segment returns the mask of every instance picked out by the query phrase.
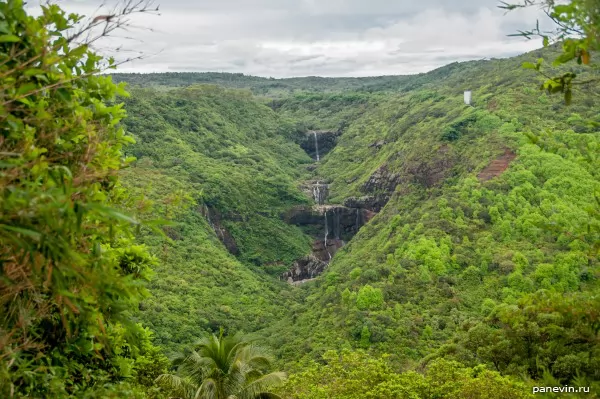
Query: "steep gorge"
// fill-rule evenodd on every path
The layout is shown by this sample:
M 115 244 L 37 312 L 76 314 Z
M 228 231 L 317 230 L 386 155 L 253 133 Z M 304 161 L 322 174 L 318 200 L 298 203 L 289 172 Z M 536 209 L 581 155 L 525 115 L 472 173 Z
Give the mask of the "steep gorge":
M 313 178 L 301 184 L 301 190 L 315 203 L 311 206 L 297 206 L 289 210 L 284 216 L 284 220 L 288 223 L 301 227 L 305 233 L 313 238 L 312 250 L 311 254 L 295 261 L 291 268 L 281 277 L 293 285 L 301 284 L 314 279 L 323 272 L 337 251 L 345 246 L 375 214 L 373 210 L 362 207 L 328 203 L 329 191 L 329 185 L 318 177 L 318 168 L 322 158 L 335 148 L 340 132 L 332 131 L 308 131 L 300 145 L 315 162 L 306 168 L 313 173 Z

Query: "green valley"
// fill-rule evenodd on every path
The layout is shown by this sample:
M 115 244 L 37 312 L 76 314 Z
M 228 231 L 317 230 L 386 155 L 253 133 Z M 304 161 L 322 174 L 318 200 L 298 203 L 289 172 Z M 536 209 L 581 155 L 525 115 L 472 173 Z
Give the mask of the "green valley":
M 473 367 L 483 363 L 504 374 L 538 379 L 547 375 L 565 382 L 582 375 L 594 382 L 598 347 L 559 303 L 566 300 L 593 320 L 596 307 L 584 293 L 597 290 L 598 218 L 598 136 L 592 123 L 599 118 L 596 93 L 582 91 L 569 109 L 561 98 L 537 93 L 531 87 L 536 80 L 519 64 L 553 52 L 535 52 L 512 59 L 474 62 L 452 65 L 414 79 L 412 87 L 397 89 L 394 83 L 374 91 L 370 79 L 363 79 L 364 89 L 347 88 L 336 93 L 310 92 L 311 80 L 307 79 L 305 92 L 289 96 L 253 97 L 247 91 L 200 85 L 159 91 L 135 89 L 126 106 L 131 117 L 125 122 L 138 141 L 130 150 L 139 160 L 125 175 L 125 182 L 140 187 L 158 187 L 145 192 L 164 202 L 175 186 L 195 197 L 192 204 L 176 218 L 178 226 L 169 232 L 183 241 L 169 240 L 157 282 L 150 284 L 155 297 L 145 303 L 139 319 L 159 332 L 158 342 L 169 349 L 206 330 L 250 331 L 270 344 L 285 368 L 303 370 L 299 359 L 319 361 L 330 350 L 363 350 L 386 357 L 395 367 L 422 367 L 440 357 Z M 294 288 L 277 280 L 277 274 L 290 267 L 326 269 L 320 277 Z M 333 258 L 327 267 L 295 261 L 310 253 L 309 241 L 322 240 L 312 247 L 317 261 L 324 261 L 322 238 L 326 233 Z M 554 347 L 556 341 L 576 334 L 582 338 L 576 350 Z M 461 97 L 467 81 L 474 94 L 473 106 L 464 105 Z M 155 81 L 167 84 L 173 75 L 144 76 L 143 86 Z M 202 211 L 208 204 L 219 213 L 220 225 L 210 229 L 211 211 Z M 204 236 L 193 248 L 185 244 L 191 234 Z M 321 204 L 313 192 L 320 184 L 327 193 Z M 335 237 L 336 215 L 338 228 L 352 233 L 343 238 Z M 244 87 L 254 91 L 256 78 L 248 77 Z M 239 246 L 226 253 L 230 235 Z M 283 215 L 290 209 L 294 217 L 290 226 Z M 312 204 L 330 211 L 305 211 Z M 174 338 L 172 331 L 182 332 L 188 339 Z M 527 328 L 510 320 L 527 320 Z M 355 212 L 362 221 L 353 228 Z M 236 86 L 244 86 L 244 79 L 237 77 Z M 229 77 L 217 75 L 219 83 Z M 118 81 L 131 77 L 115 75 Z
M 0 277 L 0 396 L 10 398 L 244 398 L 330 399 L 387 398 L 427 399 L 468 398 L 599 397 L 600 387 L 600 103 L 597 65 L 587 65 L 594 46 L 565 58 L 569 41 L 511 58 L 458 62 L 418 75 L 353 78 L 265 78 L 230 73 L 99 73 L 101 59 L 86 46 L 70 49 L 67 31 L 77 20 L 50 6 L 41 17 L 27 17 L 20 0 L 0 5 L 0 28 L 13 32 L 0 37 L 0 81 L 3 99 L 0 103 Z M 588 387 L 582 394 L 534 394 L 535 387 Z M 550 71 L 564 78 L 555 80 L 536 74 L 540 60 L 562 59 Z M 31 57 L 42 60 L 35 68 L 27 66 Z

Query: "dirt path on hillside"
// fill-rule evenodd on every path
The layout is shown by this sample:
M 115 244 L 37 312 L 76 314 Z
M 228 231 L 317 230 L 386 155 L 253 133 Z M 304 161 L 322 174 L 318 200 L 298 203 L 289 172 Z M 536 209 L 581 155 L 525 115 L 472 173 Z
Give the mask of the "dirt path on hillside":
M 484 168 L 478 175 L 479 180 L 483 182 L 487 181 L 502 174 L 509 166 L 514 159 L 516 158 L 516 154 L 507 148 L 505 152 L 502 156 L 492 161 L 486 168 Z

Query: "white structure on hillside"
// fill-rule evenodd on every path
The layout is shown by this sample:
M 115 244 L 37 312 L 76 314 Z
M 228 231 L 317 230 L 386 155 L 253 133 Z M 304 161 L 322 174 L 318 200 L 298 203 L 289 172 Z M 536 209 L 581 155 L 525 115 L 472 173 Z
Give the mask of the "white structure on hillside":
M 464 101 L 466 105 L 471 105 L 472 96 L 472 92 L 470 90 L 466 90 L 464 93 Z

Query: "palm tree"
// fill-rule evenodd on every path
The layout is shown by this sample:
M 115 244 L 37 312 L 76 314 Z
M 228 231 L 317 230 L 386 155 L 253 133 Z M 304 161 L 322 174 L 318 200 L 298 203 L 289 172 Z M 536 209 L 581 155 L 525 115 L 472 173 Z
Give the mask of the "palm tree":
M 164 387 L 172 391 L 174 398 L 189 399 L 275 399 L 280 398 L 268 390 L 284 382 L 286 374 L 281 372 L 264 373 L 271 365 L 270 359 L 266 356 L 264 351 L 239 335 L 224 337 L 222 331 L 219 336 L 212 335 L 201 340 L 196 346 L 194 350 L 188 351 L 173 363 L 177 368 L 175 374 L 164 374 L 159 376 L 156 381 Z

